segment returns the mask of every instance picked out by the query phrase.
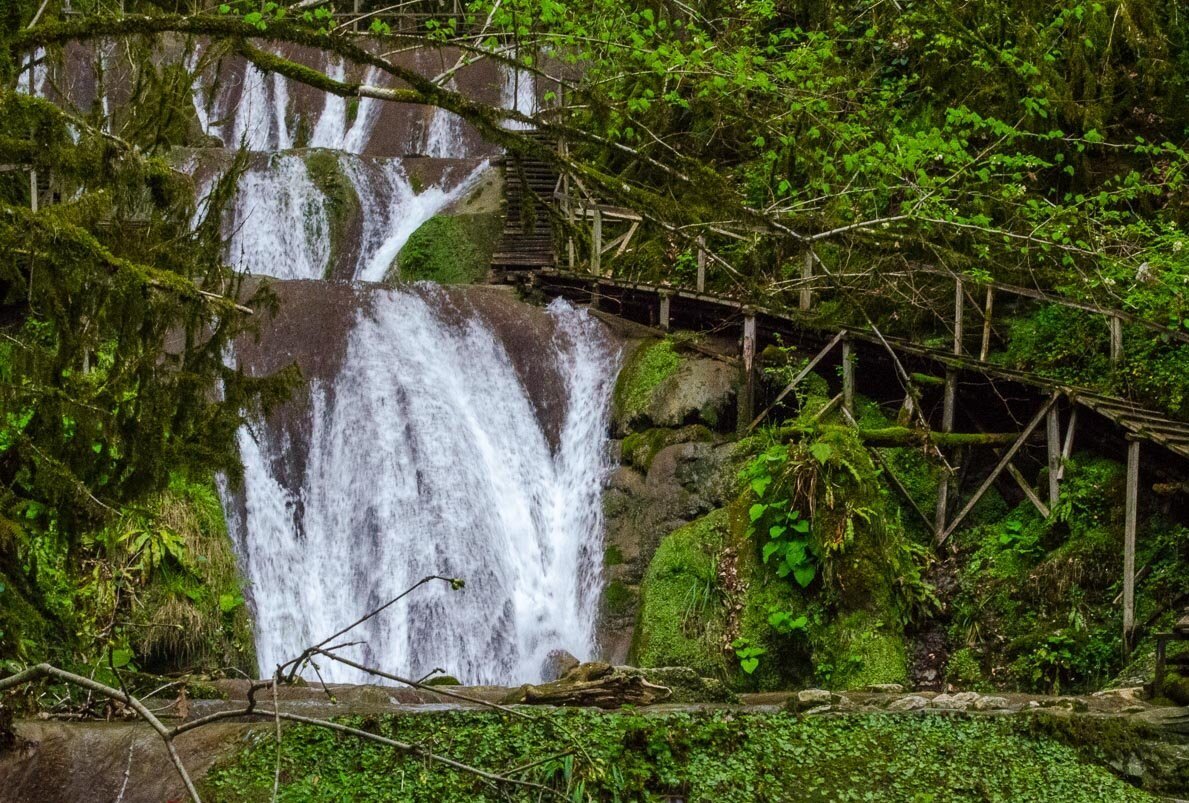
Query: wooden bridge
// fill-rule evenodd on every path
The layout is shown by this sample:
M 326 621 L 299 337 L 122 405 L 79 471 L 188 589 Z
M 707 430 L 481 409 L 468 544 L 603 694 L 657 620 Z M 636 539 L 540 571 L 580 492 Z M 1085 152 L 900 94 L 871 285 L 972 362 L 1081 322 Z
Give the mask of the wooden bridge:
M 830 287 L 830 277 L 815 275 L 812 249 L 806 254 L 796 306 L 789 308 L 705 292 L 705 270 L 713 256 L 699 248 L 694 286 L 643 283 L 615 277 L 603 270 L 606 256 L 623 253 L 643 218 L 632 211 L 600 204 L 574 190 L 566 180 L 510 161 L 506 178 L 509 218 L 494 266 L 493 280 L 526 285 L 549 296 L 560 296 L 647 327 L 658 334 L 677 330 L 737 333 L 737 355 L 728 357 L 742 372 L 739 432 L 750 432 L 814 369 L 827 378 L 837 369 L 837 393 L 820 415 L 835 407 L 854 424 L 854 398 L 859 391 L 883 403 L 897 402 L 920 434 L 958 434 L 959 425 L 993 437 L 961 439 L 965 445 L 944 447 L 945 438 L 923 439 L 945 471 L 933 512 L 924 511 L 885 464 L 882 470 L 942 546 L 996 482 L 1011 481 L 1046 519 L 1060 500 L 1064 468 L 1077 439 L 1127 462 L 1122 596 L 1124 640 L 1130 647 L 1135 628 L 1135 548 L 1142 469 L 1148 491 L 1169 498 L 1189 495 L 1189 424 L 1136 402 L 995 363 L 989 359 L 996 299 L 1010 296 L 1090 311 L 1102 316 L 1113 366 L 1124 359 L 1123 325 L 1140 328 L 1169 341 L 1189 343 L 1189 334 L 1140 319 L 1122 310 L 1104 309 L 1023 287 L 924 270 L 954 283 L 954 302 L 945 323 L 954 336 L 946 349 L 887 335 L 872 327 L 836 327 L 821 322 L 812 312 L 814 297 Z M 762 412 L 757 413 L 756 355 L 767 345 L 780 342 L 815 356 Z M 532 240 L 519 240 L 527 193 L 537 200 Z M 1016 464 L 1035 455 L 1045 484 L 1036 489 Z M 970 306 L 980 313 L 977 351 L 967 346 L 966 318 Z M 545 253 L 540 228 L 550 218 L 555 224 Z M 625 227 L 616 237 L 604 237 L 608 221 Z M 564 243 L 566 269 L 558 268 L 556 242 Z M 589 237 L 575 239 L 575 230 L 589 224 Z M 576 246 L 584 238 L 588 251 L 581 259 Z M 976 459 L 975 448 L 991 449 L 991 455 Z M 517 176 L 517 170 L 533 180 L 530 186 Z M 521 241 L 533 247 L 517 255 Z

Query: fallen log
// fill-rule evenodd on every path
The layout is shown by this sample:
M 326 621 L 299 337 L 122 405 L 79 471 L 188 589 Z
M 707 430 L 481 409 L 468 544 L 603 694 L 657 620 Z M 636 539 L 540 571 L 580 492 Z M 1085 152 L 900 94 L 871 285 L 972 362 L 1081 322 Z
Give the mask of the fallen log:
M 804 435 L 823 434 L 832 430 L 846 429 L 855 432 L 864 444 L 875 447 L 918 446 L 930 443 L 937 446 L 997 446 L 1014 443 L 1019 438 L 1019 433 L 957 433 L 898 426 L 858 429 L 841 425 L 797 425 L 778 428 L 774 433 L 780 440 L 790 440 Z
M 602 662 L 592 662 L 579 665 L 559 680 L 538 685 L 525 684 L 509 693 L 502 702 L 506 705 L 524 704 L 615 709 L 625 705 L 646 706 L 663 701 L 671 695 L 670 689 L 650 683 L 640 675 L 621 672 Z

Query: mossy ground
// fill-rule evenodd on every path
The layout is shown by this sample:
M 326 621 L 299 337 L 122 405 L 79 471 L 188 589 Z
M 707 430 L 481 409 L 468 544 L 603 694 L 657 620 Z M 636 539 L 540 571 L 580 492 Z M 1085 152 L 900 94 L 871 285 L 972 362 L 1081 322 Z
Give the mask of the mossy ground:
M 405 281 L 429 280 L 442 284 L 467 284 L 483 280 L 488 272 L 492 255 L 503 223 L 498 216 L 486 214 L 466 214 L 462 215 L 438 215 L 427 221 L 413 233 L 397 257 L 394 269 L 387 278 Z
M 724 803 L 791 801 L 1145 801 L 1156 799 L 1129 786 L 1060 741 L 1033 730 L 1024 720 L 876 715 L 798 719 L 788 714 L 740 714 L 736 712 L 671 713 L 654 715 L 561 710 L 551 713 L 571 737 L 546 723 L 468 712 L 348 718 L 350 725 L 430 748 L 440 754 L 490 770 L 506 769 L 561 753 L 558 759 L 534 766 L 519 777 L 556 787 L 568 799 L 659 801 L 672 794 L 685 800 Z M 538 791 L 497 789 L 473 777 L 322 729 L 297 725 L 285 728 L 280 761 L 280 801 L 462 801 L 537 800 Z M 202 783 L 205 801 L 270 801 L 277 753 L 271 730 L 262 729 L 232 760 L 214 769 Z M 574 761 L 570 740 L 595 762 Z

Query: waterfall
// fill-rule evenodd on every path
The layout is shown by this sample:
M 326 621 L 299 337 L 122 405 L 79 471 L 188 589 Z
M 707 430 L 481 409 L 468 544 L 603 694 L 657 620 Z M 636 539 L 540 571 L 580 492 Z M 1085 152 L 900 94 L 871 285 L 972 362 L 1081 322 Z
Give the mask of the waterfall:
M 360 240 L 361 250 L 354 273 L 355 279 L 374 282 L 382 281 L 405 243 L 420 226 L 468 192 L 488 167 L 486 160 L 458 180 L 451 182 L 449 174 L 440 182 L 416 192 L 398 160 L 388 160 L 366 164 L 355 160 L 345 160 L 344 167 L 361 200 L 362 234 Z
M 526 116 L 531 116 L 537 112 L 537 104 L 534 78 L 532 73 L 516 68 L 501 70 L 501 106 L 506 109 L 516 111 Z M 518 121 L 510 120 L 504 123 L 505 128 L 516 130 L 524 130 L 530 128 L 529 124 Z
M 228 249 L 232 263 L 249 272 L 281 278 L 322 278 L 327 270 L 330 258 L 330 220 L 325 198 L 311 180 L 304 161 L 299 154 L 285 153 L 270 157 L 266 165 L 245 171 L 239 180 L 230 229 Z
M 245 470 L 242 515 L 232 523 L 246 567 L 256 619 L 258 657 L 263 674 L 372 610 L 428 574 L 464 578 L 466 587 L 455 592 L 443 583 L 430 584 L 352 632 L 348 640 L 366 642 L 341 652 L 346 658 L 417 678 L 439 667 L 469 683 L 507 683 L 538 680 L 547 652 L 560 648 L 582 657 L 592 656 L 601 558 L 601 487 L 604 476 L 608 400 L 618 358 L 600 324 L 583 311 L 557 301 L 547 309 L 553 332 L 531 358 L 550 365 L 563 385 L 564 413 L 553 445 L 532 394 L 519 374 L 497 328 L 440 289 L 421 285 L 401 290 L 377 290 L 357 313 L 336 378 L 312 387 L 307 420 L 286 429 L 261 424 L 240 433 Z M 321 676 L 329 682 L 362 682 L 369 677 L 343 664 L 321 661 Z M 295 480 L 290 458 L 307 437 L 304 472 Z

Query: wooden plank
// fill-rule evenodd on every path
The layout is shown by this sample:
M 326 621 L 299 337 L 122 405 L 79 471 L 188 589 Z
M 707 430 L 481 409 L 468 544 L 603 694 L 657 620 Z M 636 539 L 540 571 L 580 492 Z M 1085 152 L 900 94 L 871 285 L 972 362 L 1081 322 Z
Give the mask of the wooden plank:
M 941 430 L 946 433 L 952 432 L 955 417 L 957 372 L 951 369 L 946 372 L 945 384 L 943 396 L 943 412 Z M 935 534 L 939 536 L 945 531 L 949 502 L 950 485 L 954 477 L 954 472 L 946 471 L 938 485 L 938 493 L 935 510 Z M 961 342 L 955 336 L 955 348 Z
M 747 432 L 751 432 L 764 417 L 790 393 L 816 366 L 834 347 L 846 334 L 846 330 L 842 330 L 830 340 L 828 344 L 820 350 L 777 396 L 772 404 L 755 417 L 747 428 Z
M 1011 461 L 1019 450 L 1047 415 L 1049 410 L 1055 405 L 1060 396 L 1060 392 L 1054 392 L 1021 433 L 1018 439 L 1006 451 L 996 466 L 957 515 L 948 525 L 938 538 L 938 545 L 944 542 L 961 523 Z
M 1050 508 L 1055 507 L 1058 502 L 1060 489 L 1059 474 L 1062 461 L 1060 447 L 1060 415 L 1058 406 L 1054 404 L 1047 414 L 1046 436 L 1049 503 Z
M 1140 449 L 1141 445 L 1140 440 L 1130 440 L 1128 454 L 1125 511 L 1125 531 L 1123 565 L 1123 641 L 1125 654 L 1130 653 L 1135 622 L 1134 592 L 1135 588 L 1135 558 L 1138 499 Z

